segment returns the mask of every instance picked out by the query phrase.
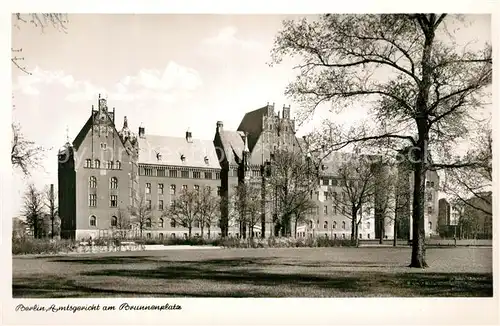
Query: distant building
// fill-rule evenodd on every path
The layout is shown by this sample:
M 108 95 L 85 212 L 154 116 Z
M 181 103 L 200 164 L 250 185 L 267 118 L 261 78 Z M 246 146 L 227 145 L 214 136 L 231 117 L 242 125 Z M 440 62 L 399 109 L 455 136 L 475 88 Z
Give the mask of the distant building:
M 414 176 L 413 172 L 408 166 L 407 161 L 403 161 L 399 164 L 398 171 L 398 184 L 400 188 L 397 197 L 397 215 L 396 219 L 398 223 L 397 230 L 398 238 L 409 239 L 413 237 L 412 232 L 413 228 L 412 217 Z M 424 217 L 425 233 L 426 237 L 438 234 L 438 207 L 439 185 L 440 179 L 436 171 L 428 170 L 426 174 L 424 201 Z M 400 152 L 400 154 L 409 155 L 410 148 L 406 148 Z
M 12 220 L 12 238 L 14 239 L 18 238 L 22 238 L 30 235 L 30 230 L 26 222 L 23 218 L 19 217 L 14 217 Z
M 492 218 L 492 192 L 481 192 L 469 198 L 463 206 L 458 223 L 461 237 L 472 238 L 491 239 L 493 235 Z

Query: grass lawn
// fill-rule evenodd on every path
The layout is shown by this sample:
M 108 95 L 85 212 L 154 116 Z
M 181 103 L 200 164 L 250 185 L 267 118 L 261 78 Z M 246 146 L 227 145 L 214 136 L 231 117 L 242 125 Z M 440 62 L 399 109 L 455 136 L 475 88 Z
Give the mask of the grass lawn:
M 39 298 L 88 297 L 287 297 L 424 296 L 476 296 L 489 297 L 493 295 L 492 248 L 427 248 L 427 260 L 430 266 L 426 270 L 409 268 L 410 248 L 282 248 L 277 249 L 230 249 L 154 251 L 39 257 L 13 257 L 13 297 Z

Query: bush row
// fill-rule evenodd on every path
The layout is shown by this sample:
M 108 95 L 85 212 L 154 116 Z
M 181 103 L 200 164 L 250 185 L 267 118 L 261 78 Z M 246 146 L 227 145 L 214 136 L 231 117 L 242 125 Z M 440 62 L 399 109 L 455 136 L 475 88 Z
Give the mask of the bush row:
M 186 245 L 199 246 L 203 245 L 216 246 L 227 248 L 285 248 L 308 247 L 348 247 L 355 246 L 355 241 L 340 239 L 316 238 L 268 238 L 264 239 L 260 238 L 249 239 L 228 238 L 224 239 L 220 238 L 208 239 L 199 238 L 183 239 L 166 239 L 162 240 L 156 239 L 129 239 L 125 240 L 113 239 L 105 239 L 99 238 L 93 240 L 93 246 L 106 246 L 110 247 L 119 246 L 125 242 L 133 242 L 140 245 L 151 245 L 155 244 L 166 245 Z M 55 254 L 76 251 L 79 243 L 68 240 L 55 240 L 26 238 L 12 239 L 12 254 L 16 255 L 25 254 Z
M 347 240 L 322 238 L 318 237 L 319 238 L 269 238 L 263 239 L 259 238 L 251 239 L 221 239 L 218 245 L 227 248 L 287 248 L 310 247 L 351 247 L 356 245 L 355 241 Z
M 12 254 L 16 255 L 25 254 L 55 254 L 63 252 L 69 252 L 76 251 L 77 245 L 74 241 L 66 240 L 32 239 L 34 238 L 19 238 L 12 240 Z

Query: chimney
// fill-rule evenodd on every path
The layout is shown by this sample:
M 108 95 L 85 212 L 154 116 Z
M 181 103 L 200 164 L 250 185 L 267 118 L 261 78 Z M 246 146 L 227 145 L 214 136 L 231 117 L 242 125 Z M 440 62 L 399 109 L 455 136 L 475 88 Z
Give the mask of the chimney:
M 248 153 L 249 153 L 248 142 L 248 134 L 249 133 L 245 132 L 244 137 L 244 148 L 243 152 Z
M 188 143 L 192 143 L 192 134 L 189 130 L 189 128 L 186 132 L 186 140 Z
M 142 122 L 139 128 L 139 138 L 145 138 L 145 127 L 142 126 Z
M 223 122 L 221 121 L 217 121 L 217 129 L 215 129 L 219 132 L 221 132 L 223 129 Z
M 124 118 L 123 129 L 129 128 L 128 127 L 128 125 L 127 116 L 124 116 Z

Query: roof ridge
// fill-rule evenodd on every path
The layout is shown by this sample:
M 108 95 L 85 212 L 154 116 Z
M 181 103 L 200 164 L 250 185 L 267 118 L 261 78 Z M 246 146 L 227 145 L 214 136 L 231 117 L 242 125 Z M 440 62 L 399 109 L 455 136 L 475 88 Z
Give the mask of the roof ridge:
M 146 134 L 144 137 L 146 140 L 148 136 L 157 137 L 170 138 L 174 138 L 185 139 L 185 137 L 180 136 L 162 135 L 150 134 Z M 200 138 L 198 138 L 192 137 L 192 140 L 200 140 L 209 141 L 213 141 L 212 139 Z

